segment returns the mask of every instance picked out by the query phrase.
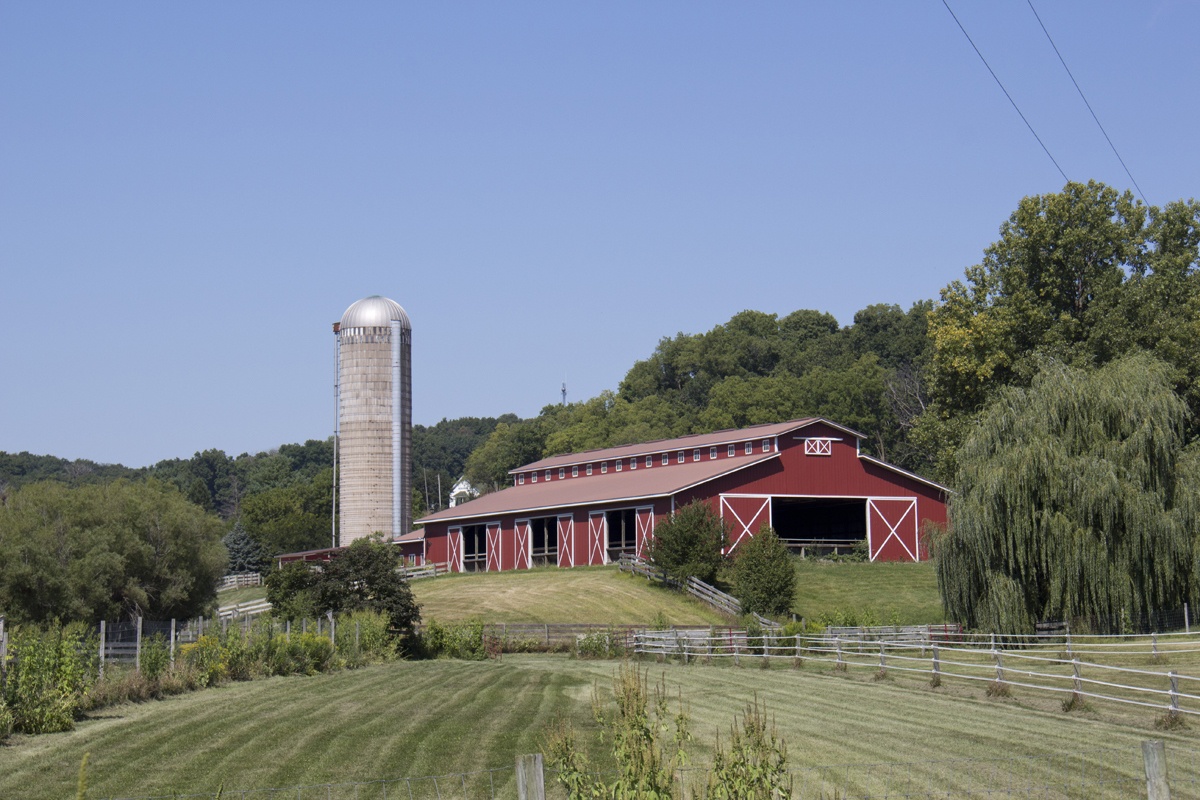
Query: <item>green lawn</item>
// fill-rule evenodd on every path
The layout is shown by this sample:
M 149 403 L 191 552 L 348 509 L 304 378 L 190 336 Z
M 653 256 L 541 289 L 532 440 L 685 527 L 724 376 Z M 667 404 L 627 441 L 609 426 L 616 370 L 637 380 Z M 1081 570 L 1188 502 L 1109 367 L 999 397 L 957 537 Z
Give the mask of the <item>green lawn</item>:
M 61 798 L 73 796 L 79 763 L 90 752 L 89 798 L 214 791 L 222 785 L 228 798 L 238 790 L 475 771 L 496 767 L 502 796 L 511 796 L 511 766 L 516 755 L 541 750 L 544 732 L 559 716 L 570 718 L 589 743 L 596 731 L 588 710 L 592 684 L 608 687 L 616 663 L 580 661 L 561 656 L 506 656 L 499 662 L 403 662 L 308 678 L 278 678 L 231 685 L 162 701 L 105 709 L 70 733 L 16 738 L 0 750 L 0 797 Z M 799 669 L 645 664 L 651 680 L 663 677 L 671 695 L 684 697 L 696 737 L 693 759 L 706 764 L 717 730 L 726 741 L 733 716 L 756 697 L 766 705 L 786 741 L 793 768 L 846 764 L 921 762 L 908 767 L 855 767 L 837 771 L 837 787 L 862 789 L 906 776 L 957 797 L 987 765 L 944 762 L 965 759 L 996 759 L 997 780 L 1015 786 L 1061 777 L 1055 755 L 1081 755 L 1072 764 L 1137 784 L 1141 740 L 1160 737 L 1168 743 L 1172 781 L 1196 781 L 1200 775 L 1196 731 L 1155 732 L 1153 711 L 1101 705 L 1092 714 L 1065 714 L 1050 700 L 1021 696 L 1001 701 L 985 698 L 982 686 L 946 685 L 934 691 L 919 679 L 872 680 L 871 672 L 832 673 L 810 664 Z
M 874 624 L 922 624 L 943 622 L 945 618 L 937 587 L 936 573 L 932 562 L 910 563 L 884 562 L 837 562 L 797 559 L 795 563 L 797 580 L 793 612 L 802 617 L 817 619 L 824 613 L 851 612 L 861 619 L 865 614 L 875 620 Z
M 695 600 L 609 566 L 566 569 L 551 568 L 493 573 L 457 574 L 413 581 L 410 586 L 421 607 L 422 618 L 444 622 L 478 618 L 490 623 L 546 623 L 651 624 L 660 615 L 668 625 L 721 625 L 730 623 L 728 618 Z

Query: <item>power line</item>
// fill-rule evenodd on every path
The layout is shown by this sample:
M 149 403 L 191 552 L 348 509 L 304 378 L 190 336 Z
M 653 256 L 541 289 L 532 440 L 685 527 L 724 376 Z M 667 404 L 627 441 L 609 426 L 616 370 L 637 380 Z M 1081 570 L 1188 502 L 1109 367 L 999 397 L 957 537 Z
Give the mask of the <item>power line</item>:
M 947 0 L 942 0 L 943 4 L 996 82 L 1010 102 L 1020 117 L 1065 181 L 1070 182 L 1070 180 L 1019 108 L 1011 95 L 1000 80 L 950 7 Z
M 1100 130 L 1124 169 L 1127 175 L 1137 190 L 1144 204 L 1145 198 L 1141 190 L 1114 144 L 1108 135 L 1066 63 L 1062 55 L 1033 5 L 1032 0 L 1027 0 L 1030 8 L 1071 80 Z

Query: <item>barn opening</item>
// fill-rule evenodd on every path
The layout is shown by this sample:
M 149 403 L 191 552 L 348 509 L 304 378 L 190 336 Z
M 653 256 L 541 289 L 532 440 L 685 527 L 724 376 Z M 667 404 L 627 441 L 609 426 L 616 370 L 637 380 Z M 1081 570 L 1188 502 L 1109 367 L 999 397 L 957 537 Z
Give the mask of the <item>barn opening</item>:
M 772 499 L 772 524 L 777 534 L 793 552 L 807 556 L 816 555 L 849 553 L 855 544 L 866 539 L 867 531 L 866 498 L 795 498 L 777 497 Z
M 486 571 L 487 563 L 486 545 L 487 541 L 485 525 L 470 525 L 462 527 L 462 559 L 464 572 Z
M 530 523 L 532 541 L 531 546 L 531 554 L 532 566 L 552 566 L 557 565 L 558 555 L 558 529 L 556 517 L 533 518 Z
M 607 534 L 607 540 L 606 547 L 609 561 L 618 561 L 622 554 L 634 555 L 636 551 L 636 511 L 632 509 L 621 509 L 606 512 Z

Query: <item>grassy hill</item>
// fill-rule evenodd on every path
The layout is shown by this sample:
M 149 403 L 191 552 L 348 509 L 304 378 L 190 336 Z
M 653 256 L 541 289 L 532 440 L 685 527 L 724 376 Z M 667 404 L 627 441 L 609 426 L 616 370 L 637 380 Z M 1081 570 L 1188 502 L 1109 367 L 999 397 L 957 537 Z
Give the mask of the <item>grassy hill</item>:
M 546 568 L 534 570 L 450 575 L 416 581 L 410 585 L 422 609 L 422 618 L 445 622 L 481 618 L 488 622 L 507 622 L 625 624 L 648 624 L 660 618 L 669 625 L 728 625 L 728 618 L 683 595 L 610 567 L 582 567 L 571 569 Z
M 488 622 L 643 624 L 655 622 L 659 614 L 670 625 L 721 625 L 729 621 L 708 607 L 639 578 L 630 577 L 612 566 L 464 574 L 414 581 L 411 585 L 425 618 L 448 622 L 480 617 Z M 796 560 L 797 588 L 792 611 L 798 616 L 814 619 L 831 616 L 857 619 L 860 624 L 879 623 L 920 624 L 944 621 L 933 564 L 828 562 Z M 265 597 L 265 587 L 248 587 L 220 593 L 219 600 L 223 607 Z
M 69 733 L 17 738 L 0 750 L 0 797 L 59 798 L 73 796 L 80 759 L 90 752 L 89 798 L 211 793 L 222 785 L 228 798 L 242 790 L 479 771 L 495 767 L 499 796 L 512 796 L 511 766 L 516 755 L 540 750 L 546 729 L 558 718 L 571 719 L 587 743 L 595 740 L 589 700 L 593 684 L 608 689 L 615 663 L 580 661 L 561 656 L 505 656 L 501 662 L 403 662 L 308 678 L 280 678 L 236 684 L 161 701 L 107 709 Z M 1200 776 L 1199 735 L 1193 731 L 1154 731 L 1152 710 L 1107 705 L 1089 714 L 1064 714 L 1055 700 L 1017 693 L 1014 700 L 987 699 L 983 686 L 946 685 L 934 691 L 917 679 L 872 680 L 870 672 L 832 673 L 811 663 L 797 670 L 645 664 L 652 681 L 662 678 L 671 697 L 684 697 L 692 720 L 694 761 L 706 764 L 718 729 L 725 740 L 734 715 L 755 697 L 766 704 L 786 742 L 793 768 L 846 764 L 880 764 L 836 770 L 839 788 L 865 788 L 867 782 L 905 775 L 957 797 L 983 774 L 994 775 L 995 786 L 1028 786 L 1030 781 L 1079 781 L 1090 770 L 1121 781 L 1114 796 L 1136 796 L 1142 739 L 1161 738 L 1167 741 L 1173 783 L 1194 785 Z M 324 790 L 301 795 L 325 797 Z

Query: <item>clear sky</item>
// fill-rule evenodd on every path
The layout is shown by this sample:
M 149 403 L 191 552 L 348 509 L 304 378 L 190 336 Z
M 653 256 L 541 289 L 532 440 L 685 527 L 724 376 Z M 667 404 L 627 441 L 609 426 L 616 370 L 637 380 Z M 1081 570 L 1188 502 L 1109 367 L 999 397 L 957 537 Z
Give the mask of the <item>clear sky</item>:
M 830 311 L 845 325 L 865 305 L 930 299 L 978 259 L 1022 196 L 1061 190 L 1063 177 L 1017 115 L 940 0 L 904 2 L 352 2 L 9 2 L 0 15 L 0 449 L 141 466 L 216 446 L 233 455 L 330 435 L 334 422 L 334 321 L 358 298 L 381 293 L 404 305 L 414 324 L 414 422 L 463 416 L 534 415 L 567 384 L 571 401 L 610 389 L 665 336 L 704 331 L 746 308 L 784 314 L 801 307 Z M 1034 2 L 1038 12 L 1150 204 L 1192 197 L 1200 184 L 1200 2 Z M 1068 177 L 1133 188 L 1024 0 L 951 0 L 951 6 Z

